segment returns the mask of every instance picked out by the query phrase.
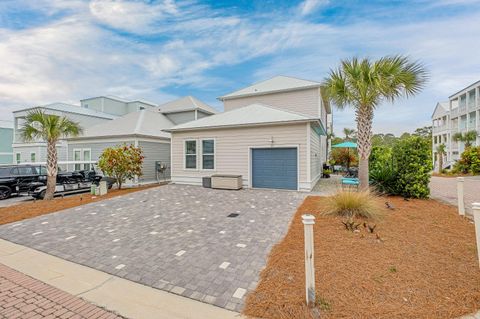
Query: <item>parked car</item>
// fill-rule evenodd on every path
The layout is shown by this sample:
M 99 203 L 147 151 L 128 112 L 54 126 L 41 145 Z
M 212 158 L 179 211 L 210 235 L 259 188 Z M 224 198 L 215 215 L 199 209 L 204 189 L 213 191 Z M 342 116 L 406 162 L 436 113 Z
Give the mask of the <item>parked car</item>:
M 42 165 L 21 164 L 19 165 L 14 165 L 0 166 L 0 200 L 8 198 L 13 195 L 28 194 L 37 198 L 43 198 L 45 194 L 47 179 L 47 172 L 46 167 Z M 59 170 L 57 177 L 57 188 L 56 193 L 61 194 L 72 192 L 88 191 L 93 183 L 98 185 L 100 180 L 105 179 L 109 188 L 113 185 L 112 179 L 103 177 L 97 174 L 94 170 L 82 171 L 66 172 Z

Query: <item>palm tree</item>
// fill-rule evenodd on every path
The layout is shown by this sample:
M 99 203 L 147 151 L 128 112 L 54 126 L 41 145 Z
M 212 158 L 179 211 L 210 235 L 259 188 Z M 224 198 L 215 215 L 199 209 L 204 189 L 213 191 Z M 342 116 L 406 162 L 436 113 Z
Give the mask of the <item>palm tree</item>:
M 344 128 L 343 131 L 343 132 L 345 136 L 345 140 L 349 140 L 353 138 L 355 138 L 356 133 L 355 129 Z
M 438 155 L 439 169 L 439 173 L 442 172 L 443 166 L 443 159 L 446 152 L 446 148 L 445 144 L 442 143 L 436 147 L 437 157 Z
M 459 132 L 455 133 L 452 137 L 453 140 L 457 142 L 458 141 L 464 142 L 465 146 L 465 148 L 472 146 L 472 142 L 476 141 L 477 135 L 477 131 L 473 130 L 471 130 L 467 132 L 462 134 L 463 133 Z
M 57 168 L 57 152 L 56 145 L 60 138 L 71 136 L 77 136 L 82 133 L 82 129 L 78 123 L 72 121 L 65 117 L 61 117 L 54 115 L 50 115 L 39 109 L 35 109 L 27 114 L 25 118 L 25 122 L 22 126 L 21 131 L 22 136 L 25 141 L 31 141 L 37 139 L 41 139 L 47 143 L 47 187 L 44 199 L 48 200 L 53 199 L 56 184 Z
M 324 90 L 329 100 L 341 110 L 351 105 L 355 110 L 357 129 L 357 140 L 359 156 L 359 172 L 360 190 L 368 190 L 368 182 L 369 170 L 368 161 L 371 149 L 372 126 L 375 109 L 385 101 L 393 102 L 401 96 L 409 97 L 421 91 L 427 79 L 427 72 L 419 62 L 411 62 L 408 57 L 400 56 L 388 56 L 372 62 L 369 58 L 361 59 L 355 58 L 341 61 L 341 66 L 337 69 L 331 71 L 324 83 Z

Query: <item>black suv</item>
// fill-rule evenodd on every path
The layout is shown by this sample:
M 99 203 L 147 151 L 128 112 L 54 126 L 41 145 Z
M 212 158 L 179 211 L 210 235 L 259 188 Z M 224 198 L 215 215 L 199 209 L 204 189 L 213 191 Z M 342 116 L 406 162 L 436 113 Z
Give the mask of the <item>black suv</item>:
M 47 179 L 47 171 L 45 166 L 26 164 L 24 165 L 20 164 L 16 165 L 0 166 L 0 200 L 8 198 L 13 194 L 29 193 L 38 187 L 46 185 Z M 92 181 L 98 182 L 102 177 L 96 175 L 95 171 L 86 171 L 64 172 L 59 170 L 57 177 L 57 184 L 68 184 L 77 183 L 85 181 Z

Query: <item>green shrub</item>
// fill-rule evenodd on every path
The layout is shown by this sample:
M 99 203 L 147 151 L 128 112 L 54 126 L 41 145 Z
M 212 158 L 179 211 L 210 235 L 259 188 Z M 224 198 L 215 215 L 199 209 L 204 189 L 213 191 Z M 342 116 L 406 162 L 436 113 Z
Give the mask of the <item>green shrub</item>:
M 327 198 L 327 211 L 323 214 L 327 215 L 342 216 L 352 219 L 358 217 L 373 219 L 378 219 L 384 215 L 384 211 L 383 207 L 375 197 L 374 195 L 369 192 L 340 191 L 334 195 Z
M 393 195 L 397 194 L 397 172 L 393 165 L 394 164 L 385 164 L 384 166 L 380 166 L 370 171 L 370 178 L 372 186 L 374 186 L 379 193 Z
M 429 187 L 430 175 L 432 168 L 431 150 L 427 140 L 417 136 L 412 136 L 401 140 L 393 147 L 393 160 L 396 170 L 397 175 L 396 190 L 398 194 L 406 197 L 421 198 L 427 198 L 430 193 Z
M 468 173 L 473 174 L 480 174 L 480 146 L 476 147 L 467 147 L 461 155 L 461 158 L 457 162 L 454 167 L 456 171 L 466 174 Z

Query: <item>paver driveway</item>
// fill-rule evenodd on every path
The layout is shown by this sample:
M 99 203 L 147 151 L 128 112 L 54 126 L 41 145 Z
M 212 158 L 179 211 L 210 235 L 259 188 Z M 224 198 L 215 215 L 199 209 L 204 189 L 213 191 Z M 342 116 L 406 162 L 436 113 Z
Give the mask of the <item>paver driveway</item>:
M 305 195 L 296 192 L 264 190 L 250 190 L 232 191 L 205 189 L 200 187 L 179 185 L 168 185 L 110 199 L 12 224 L 0 226 L 0 237 L 78 263 L 137 282 L 232 310 L 241 311 L 246 293 L 256 287 L 259 273 L 266 263 L 266 258 L 273 245 L 284 236 L 291 218 Z M 236 217 L 226 217 L 231 213 L 239 215 Z

